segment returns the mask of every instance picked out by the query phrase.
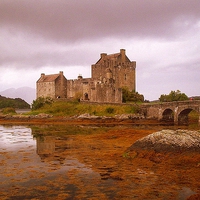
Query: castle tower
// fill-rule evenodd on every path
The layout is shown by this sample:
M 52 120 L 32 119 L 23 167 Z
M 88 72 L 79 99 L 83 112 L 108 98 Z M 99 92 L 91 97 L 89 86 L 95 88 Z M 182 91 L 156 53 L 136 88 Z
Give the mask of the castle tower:
M 92 78 L 97 79 L 105 79 L 109 77 L 107 76 L 111 77 L 110 73 L 111 71 L 112 73 L 112 77 L 115 83 L 115 87 L 118 88 L 126 87 L 131 91 L 135 91 L 136 89 L 136 83 L 135 85 L 136 79 L 135 74 L 136 62 L 134 61 L 130 61 L 128 57 L 126 55 L 126 50 L 121 48 L 119 53 L 111 54 L 102 53 L 100 54 L 100 58 L 95 64 L 91 66 L 92 73 Z M 105 70 L 109 69 L 110 70 L 110 72 L 109 72 Z

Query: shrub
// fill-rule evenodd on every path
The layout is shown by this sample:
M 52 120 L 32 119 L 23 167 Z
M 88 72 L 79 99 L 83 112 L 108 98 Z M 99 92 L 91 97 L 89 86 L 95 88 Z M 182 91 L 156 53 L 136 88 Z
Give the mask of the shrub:
M 106 109 L 106 113 L 111 114 L 115 113 L 114 112 L 114 108 L 110 107 L 107 107 Z
M 82 98 L 82 93 L 81 92 L 77 92 L 74 97 L 74 101 L 76 102 L 80 102 L 81 96 Z
M 52 104 L 53 101 L 54 100 L 49 97 L 43 98 L 44 97 L 41 97 L 37 98 L 37 99 L 33 101 L 32 106 L 32 110 L 36 110 L 42 107 L 46 104 Z
M 138 93 L 138 92 L 133 91 L 129 91 L 127 87 L 123 87 L 122 90 L 122 102 L 144 102 L 144 97 L 143 95 Z
M 8 108 L 3 108 L 2 111 L 3 114 L 16 114 L 15 108 L 11 107 L 6 107 Z
M 165 102 L 178 101 L 184 101 L 189 99 L 187 95 L 185 93 L 181 93 L 181 91 L 179 90 L 175 91 L 171 91 L 168 95 L 164 94 L 161 95 L 159 99 L 161 102 Z

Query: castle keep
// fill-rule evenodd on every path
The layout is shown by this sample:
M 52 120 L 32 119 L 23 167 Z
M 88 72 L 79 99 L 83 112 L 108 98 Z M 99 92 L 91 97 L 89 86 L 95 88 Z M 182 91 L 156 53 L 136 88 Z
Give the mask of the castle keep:
M 37 97 L 50 97 L 54 99 L 57 98 L 65 98 L 70 99 L 75 97 L 79 97 L 81 101 L 102 102 L 109 102 L 122 103 L 122 88 L 125 87 L 132 91 L 136 89 L 135 82 L 135 75 L 136 61 L 130 61 L 126 54 L 124 49 L 121 49 L 119 53 L 112 54 L 108 55 L 106 53 L 102 53 L 99 60 L 91 66 L 91 78 L 83 78 L 80 74 L 76 80 L 67 80 L 63 74 L 63 72 L 58 73 L 60 74 L 46 75 L 43 72 L 37 83 Z

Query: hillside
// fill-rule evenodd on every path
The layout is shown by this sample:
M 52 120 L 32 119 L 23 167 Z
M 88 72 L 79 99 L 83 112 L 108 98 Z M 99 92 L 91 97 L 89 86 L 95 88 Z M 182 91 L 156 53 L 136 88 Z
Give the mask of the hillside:
M 31 104 L 36 98 L 36 90 L 34 88 L 28 87 L 21 87 L 16 89 L 14 88 L 10 88 L 6 90 L 0 92 L 0 95 L 10 98 L 19 98 L 24 99 L 27 103 Z
M 11 107 L 21 109 L 29 109 L 30 107 L 30 105 L 26 102 L 20 98 L 14 98 L 16 99 L 10 98 L 8 98 L 0 95 L 0 109 L 8 107 Z

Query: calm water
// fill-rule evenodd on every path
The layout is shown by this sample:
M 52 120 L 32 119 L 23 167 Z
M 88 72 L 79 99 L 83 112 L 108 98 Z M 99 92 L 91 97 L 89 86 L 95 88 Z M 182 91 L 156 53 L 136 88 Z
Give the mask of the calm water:
M 140 197 L 139 193 L 142 193 L 144 187 L 148 188 L 159 179 L 155 172 L 146 169 L 146 171 L 139 169 L 134 169 L 133 174 L 128 178 L 122 180 L 118 178 L 110 178 L 108 175 L 116 170 L 118 174 L 126 173 L 133 168 L 118 170 L 113 158 L 113 163 L 104 163 L 100 166 L 94 166 L 98 161 L 98 156 L 94 153 L 101 149 L 106 152 L 112 152 L 113 150 L 110 146 L 100 141 L 94 141 L 95 134 L 106 132 L 112 127 L 101 127 L 63 126 L 59 127 L 49 126 L 28 127 L 24 126 L 0 126 L 0 167 L 1 165 L 0 179 L 1 183 L 0 188 L 0 199 L 150 199 L 148 198 Z M 186 197 L 195 193 L 188 187 L 178 187 L 173 190 L 177 190 L 177 195 L 175 199 L 186 199 Z M 169 191 L 160 195 L 151 195 L 157 199 L 167 199 L 171 197 Z M 86 142 L 81 140 L 87 135 L 92 135 L 92 140 L 89 136 Z M 112 148 L 121 148 L 116 145 Z

